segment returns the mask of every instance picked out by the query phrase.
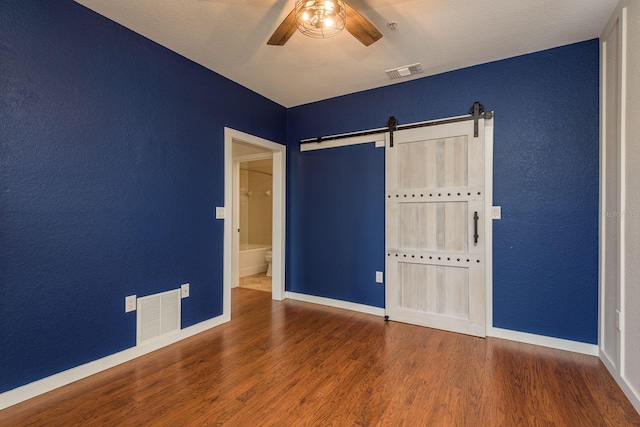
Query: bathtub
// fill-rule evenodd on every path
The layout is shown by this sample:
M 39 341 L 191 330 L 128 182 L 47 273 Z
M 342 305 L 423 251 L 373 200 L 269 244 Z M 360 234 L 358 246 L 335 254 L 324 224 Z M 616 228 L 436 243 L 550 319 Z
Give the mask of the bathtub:
M 246 244 L 239 246 L 239 277 L 243 277 L 267 271 L 268 265 L 265 259 L 265 253 L 272 247 L 269 245 Z

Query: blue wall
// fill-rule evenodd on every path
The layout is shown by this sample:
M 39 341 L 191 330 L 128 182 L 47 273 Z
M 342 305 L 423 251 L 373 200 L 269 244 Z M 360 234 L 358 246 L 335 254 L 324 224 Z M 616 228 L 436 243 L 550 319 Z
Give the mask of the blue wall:
M 598 77 L 598 44 L 595 40 L 297 107 L 288 110 L 151 42 L 69 0 L 53 2 L 0 1 L 0 380 L 0 393 L 10 389 L 135 345 L 135 313 L 124 314 L 124 296 L 132 294 L 143 296 L 191 283 L 191 297 L 183 301 L 183 327 L 220 315 L 222 308 L 222 222 L 214 220 L 214 207 L 223 204 L 223 126 L 228 126 L 269 139 L 288 143 L 287 290 L 383 307 L 385 289 L 374 281 L 374 271 L 384 269 L 384 152 L 371 144 L 305 153 L 298 152 L 298 139 L 383 126 L 391 114 L 404 123 L 464 114 L 477 99 L 496 112 L 494 202 L 503 206 L 503 219 L 494 223 L 494 326 L 590 343 L 597 339 Z
M 222 313 L 222 269 L 223 221 L 215 221 L 215 206 L 223 206 L 223 126 L 228 126 L 275 141 L 285 142 L 286 109 L 70 1 L 0 1 L 0 7 L 0 392 L 7 390 L 135 345 L 135 313 L 124 313 L 124 297 L 131 294 L 142 296 L 175 288 L 188 281 L 191 285 L 190 298 L 183 300 L 183 328 Z
M 306 294 L 327 297 L 380 307 L 384 305 L 384 286 L 375 282 L 375 271 L 384 271 L 384 148 L 375 148 L 373 142 L 348 147 L 293 153 L 295 172 L 290 173 L 288 202 L 292 207 L 288 216 L 288 230 L 291 249 L 287 254 L 288 274 L 287 278 L 288 290 Z M 295 152 L 298 148 L 294 143 L 290 149 Z
M 394 115 L 402 124 L 465 114 L 475 100 L 496 113 L 494 144 L 494 204 L 503 206 L 503 219 L 494 222 L 494 326 L 509 329 L 590 343 L 597 342 L 597 323 L 599 56 L 598 40 L 580 43 L 296 107 L 288 110 L 288 221 L 287 290 L 384 307 L 384 292 L 374 282 L 374 271 L 384 267 L 384 223 L 383 152 L 369 144 L 315 152 L 299 152 L 299 139 L 373 128 L 384 127 L 389 116 Z

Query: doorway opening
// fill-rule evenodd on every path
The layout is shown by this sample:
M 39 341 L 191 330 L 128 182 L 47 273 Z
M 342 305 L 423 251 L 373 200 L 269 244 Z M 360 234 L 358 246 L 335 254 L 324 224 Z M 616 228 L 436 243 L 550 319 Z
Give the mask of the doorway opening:
M 284 299 L 285 231 L 285 168 L 286 146 L 229 128 L 225 128 L 225 215 L 224 232 L 223 311 L 225 316 L 231 317 L 231 289 L 245 283 L 262 288 L 267 281 L 271 283 L 270 291 L 273 299 L 280 300 Z M 249 279 L 242 280 L 251 276 L 256 276 Z
M 233 253 L 237 255 L 235 267 L 233 286 L 263 291 L 271 293 L 272 289 L 272 216 L 273 171 L 272 152 L 238 155 L 257 148 L 240 142 L 234 142 L 232 147 L 234 167 L 234 185 L 234 226 L 238 235 L 238 244 Z

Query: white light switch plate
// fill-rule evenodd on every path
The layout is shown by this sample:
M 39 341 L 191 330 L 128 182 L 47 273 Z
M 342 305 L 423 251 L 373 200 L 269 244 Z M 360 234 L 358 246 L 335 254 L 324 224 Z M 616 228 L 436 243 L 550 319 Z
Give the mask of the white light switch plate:
M 380 271 L 376 271 L 376 283 L 383 283 L 383 272 Z
M 132 296 L 127 296 L 125 299 L 125 313 L 136 311 L 137 307 L 137 296 L 135 295 L 130 295 Z
M 223 207 L 216 207 L 216 219 L 224 219 L 225 217 L 225 208 Z
M 189 297 L 189 283 L 184 283 L 186 284 L 181 285 L 181 298 L 185 298 Z
M 501 206 L 493 206 L 492 209 L 492 219 L 501 219 Z

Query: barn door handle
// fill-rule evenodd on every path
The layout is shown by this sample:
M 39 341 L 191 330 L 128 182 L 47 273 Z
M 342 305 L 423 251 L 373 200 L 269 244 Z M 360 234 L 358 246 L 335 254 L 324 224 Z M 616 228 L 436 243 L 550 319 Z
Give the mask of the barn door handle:
M 477 245 L 479 236 L 478 233 L 478 220 L 479 218 L 477 210 L 476 212 L 475 210 L 473 220 L 474 218 L 474 245 Z

